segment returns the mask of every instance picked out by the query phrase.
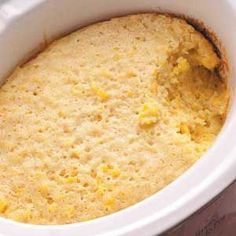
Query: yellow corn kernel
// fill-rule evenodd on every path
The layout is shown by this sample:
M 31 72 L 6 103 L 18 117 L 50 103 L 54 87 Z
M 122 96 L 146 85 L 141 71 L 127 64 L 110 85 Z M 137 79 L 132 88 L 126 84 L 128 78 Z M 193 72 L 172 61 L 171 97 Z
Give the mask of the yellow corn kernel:
M 174 76 L 175 76 L 188 71 L 190 69 L 190 65 L 187 59 L 182 57 L 180 57 L 179 59 L 178 57 L 177 64 L 173 69 L 172 74 Z
M 73 183 L 77 182 L 77 177 L 75 176 L 70 176 L 65 178 L 65 182 L 69 183 Z
M 80 158 L 80 152 L 76 149 L 72 149 L 74 150 L 71 150 L 70 156 L 74 158 Z
M 35 178 L 38 179 L 42 178 L 44 176 L 43 172 L 37 171 L 34 175 Z
M 129 90 L 128 92 L 127 90 L 127 93 L 128 97 L 132 97 L 136 94 L 134 92 Z
M 119 47 L 114 47 L 113 50 L 115 51 L 119 51 Z
M 133 71 L 131 70 L 127 72 L 126 75 L 128 78 L 135 77 L 136 75 L 137 74 Z
M 157 104 L 153 103 L 145 103 L 142 110 L 139 114 L 139 119 L 140 125 L 152 125 L 156 123 L 157 123 L 158 119 L 160 114 L 159 115 L 159 110 Z
M 8 202 L 4 199 L 0 199 L 0 213 L 3 213 L 7 210 L 8 206 Z
M 112 170 L 111 173 L 112 177 L 116 178 L 117 177 L 120 175 L 120 171 L 116 169 L 114 170 Z
M 101 69 L 100 75 L 103 77 L 111 79 L 112 78 L 112 74 L 107 70 L 103 69 L 102 71 Z
M 101 166 L 101 170 L 105 173 L 106 173 L 112 169 L 113 168 L 109 165 L 105 164 Z
M 46 196 L 49 192 L 49 188 L 47 184 L 43 184 L 41 185 L 37 188 L 38 192 L 39 192 L 44 196 Z
M 95 92 L 98 97 L 99 97 L 101 101 L 105 101 L 109 99 L 109 94 L 103 90 L 99 88 L 94 84 L 92 84 L 91 87 L 93 91 L 94 92 Z
M 104 186 L 100 185 L 97 190 L 96 192 L 100 195 L 104 195 L 104 194 L 106 190 L 106 188 Z
M 121 59 L 122 58 L 120 54 L 116 54 L 113 56 L 113 60 L 117 61 Z
M 190 132 L 189 127 L 185 124 L 181 123 L 179 129 L 180 127 L 180 133 L 183 134 L 190 134 Z
M 206 151 L 206 147 L 202 146 L 198 146 L 197 145 L 196 150 L 198 153 L 202 153 Z
M 59 117 L 65 117 L 66 115 L 66 113 L 62 110 L 58 112 Z
M 153 78 L 157 78 L 159 76 L 159 72 L 157 68 L 155 68 L 152 73 L 152 75 L 155 77 Z
M 112 206 L 116 205 L 115 204 L 115 199 L 113 197 L 109 197 L 105 199 L 105 205 Z
M 86 217 L 87 216 L 83 217 L 82 216 L 79 218 L 79 222 L 84 222 L 90 220 L 90 218 L 88 216 Z

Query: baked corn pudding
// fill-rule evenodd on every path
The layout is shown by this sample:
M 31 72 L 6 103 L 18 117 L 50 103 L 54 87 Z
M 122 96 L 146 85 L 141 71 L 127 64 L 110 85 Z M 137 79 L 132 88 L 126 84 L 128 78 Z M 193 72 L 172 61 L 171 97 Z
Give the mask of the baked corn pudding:
M 222 62 L 207 39 L 184 20 L 160 14 L 139 14 L 114 19 L 86 27 L 52 43 L 49 47 L 29 62 L 17 68 L 0 89 L 0 215 L 17 221 L 38 224 L 63 224 L 84 221 L 112 213 L 136 203 L 155 193 L 173 181 L 197 161 L 212 143 L 223 125 L 229 97 L 226 82 L 217 72 Z

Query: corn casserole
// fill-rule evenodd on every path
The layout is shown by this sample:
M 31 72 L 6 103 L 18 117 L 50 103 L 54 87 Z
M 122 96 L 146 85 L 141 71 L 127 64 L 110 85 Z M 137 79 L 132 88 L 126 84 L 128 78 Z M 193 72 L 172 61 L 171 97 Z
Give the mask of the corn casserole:
M 134 204 L 157 192 L 173 181 L 195 163 L 211 145 L 224 123 L 229 96 L 226 81 L 219 76 L 218 70 L 222 62 L 209 41 L 200 33 L 184 20 L 175 17 L 159 14 L 136 14 L 112 19 L 83 28 L 54 42 L 36 57 L 14 71 L 0 89 L 0 215 L 17 221 L 35 224 L 65 224 L 89 220 L 115 212 Z

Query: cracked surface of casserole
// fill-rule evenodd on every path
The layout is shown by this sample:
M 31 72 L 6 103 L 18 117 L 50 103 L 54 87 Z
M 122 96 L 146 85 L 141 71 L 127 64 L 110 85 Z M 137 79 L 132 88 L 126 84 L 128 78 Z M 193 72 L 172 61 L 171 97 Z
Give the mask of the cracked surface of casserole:
M 56 41 L 34 59 L 22 66 L 17 68 L 0 89 L 0 215 L 18 221 L 37 224 L 60 224 L 84 221 L 114 212 L 136 203 L 158 191 L 174 180 L 198 160 L 209 147 L 222 127 L 227 108 L 228 96 L 226 82 L 219 77 L 215 71 L 221 63 L 209 42 L 191 26 L 183 20 L 158 14 L 141 14 L 117 18 L 89 26 Z

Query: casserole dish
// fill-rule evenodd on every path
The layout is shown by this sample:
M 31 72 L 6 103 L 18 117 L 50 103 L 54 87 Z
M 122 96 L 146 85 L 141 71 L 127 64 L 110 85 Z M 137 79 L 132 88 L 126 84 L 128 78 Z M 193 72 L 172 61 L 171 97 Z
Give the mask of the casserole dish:
M 231 89 L 231 100 L 228 117 L 222 130 L 214 144 L 204 156 L 191 168 L 175 181 L 158 193 L 135 205 L 114 214 L 91 221 L 76 224 L 57 226 L 42 226 L 21 224 L 4 219 L 0 219 L 0 234 L 5 235 L 98 235 L 147 235 L 160 234 L 171 228 L 193 213 L 216 196 L 231 183 L 236 179 L 236 162 L 234 141 L 236 137 L 235 126 L 235 92 L 234 71 L 236 47 L 234 43 L 236 32 L 234 24 L 236 15 L 236 4 L 232 1 L 217 1 L 217 5 L 212 0 L 204 1 L 185 0 L 157 1 L 118 1 L 109 1 L 104 0 L 97 2 L 93 0 L 85 1 L 77 1 L 73 0 L 67 1 L 60 0 L 38 1 L 29 1 L 25 0 L 17 1 L 12 1 L 2 1 L 0 11 L 0 76 L 2 80 L 6 77 L 17 64 L 21 63 L 42 48 L 45 43 L 85 25 L 115 16 L 138 12 L 159 11 L 185 15 L 204 22 L 208 28 L 215 32 L 225 49 L 231 66 L 229 85 Z M 208 10 L 214 6 L 214 11 Z

